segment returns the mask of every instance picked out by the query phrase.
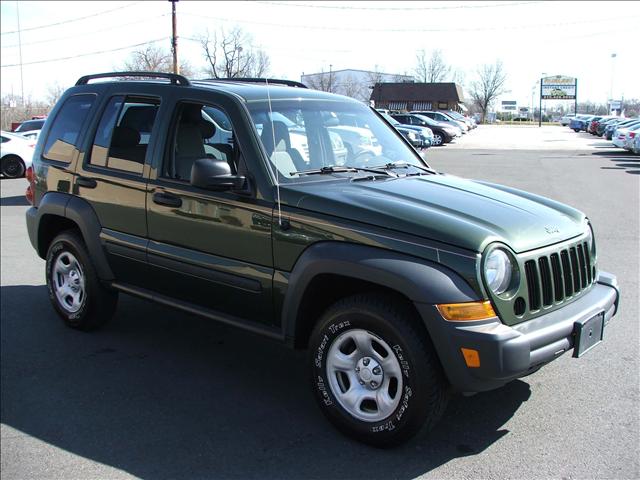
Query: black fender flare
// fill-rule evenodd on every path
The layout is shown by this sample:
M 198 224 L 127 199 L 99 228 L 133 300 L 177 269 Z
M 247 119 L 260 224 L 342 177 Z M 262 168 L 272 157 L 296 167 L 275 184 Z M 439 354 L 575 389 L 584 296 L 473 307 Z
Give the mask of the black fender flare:
M 69 194 L 56 192 L 48 192 L 42 198 L 38 206 L 35 222 L 37 226 L 36 239 L 40 239 L 41 218 L 46 215 L 53 215 L 66 218 L 75 223 L 79 228 L 99 278 L 106 281 L 113 280 L 114 276 L 107 260 L 105 252 L 100 241 L 100 233 L 102 228 L 96 213 L 88 202 L 78 197 Z M 37 249 L 41 257 L 46 256 L 46 252 L 42 251 L 44 247 L 38 243 Z
M 282 328 L 286 339 L 295 339 L 297 329 L 298 313 L 307 288 L 315 277 L 322 274 L 333 274 L 365 281 L 400 292 L 415 303 L 437 304 L 442 303 L 459 303 L 479 300 L 479 296 L 461 276 L 449 268 L 440 264 L 390 250 L 349 243 L 335 242 L 319 242 L 306 249 L 297 261 L 290 275 L 282 312 Z

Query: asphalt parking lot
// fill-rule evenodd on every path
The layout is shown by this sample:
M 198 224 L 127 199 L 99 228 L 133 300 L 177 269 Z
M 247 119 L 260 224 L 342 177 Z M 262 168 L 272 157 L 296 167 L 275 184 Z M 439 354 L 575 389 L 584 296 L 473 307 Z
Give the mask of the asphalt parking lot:
M 322 417 L 308 387 L 304 352 L 292 352 L 269 341 L 131 297 L 121 296 L 116 318 L 100 332 L 86 334 L 66 329 L 50 307 L 44 284 L 44 262 L 36 256 L 29 243 L 24 222 L 26 180 L 1 180 L 1 466 L 3 479 L 238 478 L 381 478 L 595 478 L 628 479 L 640 477 L 639 319 L 640 159 L 591 136 L 559 127 L 480 127 L 454 144 L 427 150 L 426 159 L 439 171 L 506 184 L 570 204 L 586 212 L 595 226 L 600 268 L 617 274 L 622 289 L 621 310 L 605 331 L 605 341 L 580 360 L 565 355 L 538 372 L 495 391 L 452 400 L 441 424 L 402 447 L 387 451 L 365 447 L 337 433 Z

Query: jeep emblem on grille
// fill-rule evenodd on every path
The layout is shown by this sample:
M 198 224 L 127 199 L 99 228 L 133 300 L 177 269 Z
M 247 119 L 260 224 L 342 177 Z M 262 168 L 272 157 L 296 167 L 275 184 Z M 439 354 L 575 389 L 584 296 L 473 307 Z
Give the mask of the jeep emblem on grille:
M 554 226 L 549 226 L 545 227 L 545 230 L 548 234 L 559 233 L 559 231 L 558 227 Z

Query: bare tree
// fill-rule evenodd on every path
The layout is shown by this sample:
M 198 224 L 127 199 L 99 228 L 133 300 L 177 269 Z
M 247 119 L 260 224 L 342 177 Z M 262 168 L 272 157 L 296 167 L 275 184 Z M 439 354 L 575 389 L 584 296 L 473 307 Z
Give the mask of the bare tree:
M 337 86 L 336 77 L 332 72 L 326 72 L 321 68 L 321 72 L 313 75 L 314 76 L 308 76 L 305 80 L 308 87 L 312 89 L 328 92 L 332 92 L 336 91 Z
M 225 33 L 223 28 L 211 34 L 208 30 L 198 38 L 208 65 L 205 72 L 214 78 L 264 77 L 268 74 L 270 67 L 270 60 L 266 52 L 254 46 L 250 35 L 246 33 L 239 27 L 234 27 L 229 33 Z
M 126 71 L 164 72 L 169 73 L 173 72 L 173 60 L 171 52 L 155 45 L 151 44 L 141 49 L 133 51 L 125 61 L 120 69 Z M 179 66 L 180 74 L 187 76 L 193 76 L 193 70 L 191 66 L 188 62 L 182 61 Z
M 57 82 L 52 83 L 54 84 L 49 85 L 47 89 L 46 100 L 48 104 L 53 107 L 56 104 L 63 94 L 66 88 L 62 86 Z
M 426 83 L 435 83 L 445 81 L 451 72 L 451 67 L 447 65 L 440 50 L 434 50 L 429 58 L 425 50 L 419 50 L 416 55 L 416 67 L 414 71 L 418 81 Z
M 480 67 L 477 72 L 478 76 L 478 80 L 472 82 L 470 92 L 473 103 L 477 106 L 481 114 L 483 123 L 492 102 L 505 91 L 504 87 L 506 80 L 506 73 L 504 72 L 502 62 L 498 60 L 494 65 L 484 65 Z

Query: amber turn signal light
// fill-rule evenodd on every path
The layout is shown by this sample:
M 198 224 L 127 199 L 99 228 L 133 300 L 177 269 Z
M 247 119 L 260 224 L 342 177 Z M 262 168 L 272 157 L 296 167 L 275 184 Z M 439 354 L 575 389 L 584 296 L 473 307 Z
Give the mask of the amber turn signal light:
M 453 321 L 469 321 L 486 319 L 497 316 L 489 300 L 483 301 L 448 304 L 440 304 L 436 306 L 440 313 L 446 320 Z
M 479 353 L 476 349 L 461 348 L 462 353 L 467 367 L 472 368 L 480 368 L 480 360 Z

